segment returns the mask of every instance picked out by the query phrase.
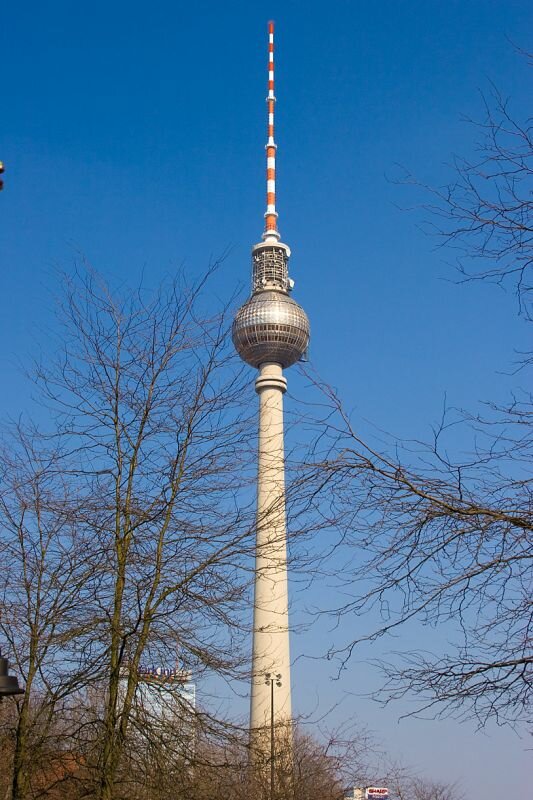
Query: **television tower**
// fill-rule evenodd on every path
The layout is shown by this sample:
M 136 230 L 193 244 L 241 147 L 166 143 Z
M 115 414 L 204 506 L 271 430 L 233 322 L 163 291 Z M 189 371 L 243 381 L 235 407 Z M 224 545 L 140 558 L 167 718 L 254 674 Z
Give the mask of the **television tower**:
M 283 397 L 288 384 L 282 372 L 305 356 L 309 341 L 309 321 L 304 311 L 289 295 L 295 283 L 288 276 L 289 247 L 280 241 L 277 223 L 275 179 L 277 147 L 274 136 L 274 23 L 268 22 L 268 129 L 266 149 L 267 169 L 267 200 L 263 240 L 252 248 L 252 295 L 236 314 L 232 331 L 233 342 L 238 353 L 245 362 L 260 370 L 254 385 L 259 398 L 259 424 L 256 543 L 250 724 L 252 759 L 269 752 L 268 733 L 274 738 L 274 728 L 291 721 L 291 695 L 287 571 L 287 541 L 285 499 Z

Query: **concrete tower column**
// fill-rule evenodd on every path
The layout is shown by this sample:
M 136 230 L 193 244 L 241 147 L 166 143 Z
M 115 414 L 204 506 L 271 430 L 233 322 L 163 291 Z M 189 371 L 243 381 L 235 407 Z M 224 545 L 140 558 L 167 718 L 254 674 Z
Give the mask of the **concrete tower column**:
M 280 364 L 266 363 L 260 366 L 255 386 L 260 402 L 259 419 L 256 549 L 251 698 L 250 720 L 252 735 L 265 731 L 271 724 L 271 685 L 265 681 L 265 675 L 281 676 L 276 682 L 274 694 L 274 719 L 276 724 L 291 717 L 291 695 L 287 568 L 287 540 L 285 506 L 283 399 L 287 384 Z

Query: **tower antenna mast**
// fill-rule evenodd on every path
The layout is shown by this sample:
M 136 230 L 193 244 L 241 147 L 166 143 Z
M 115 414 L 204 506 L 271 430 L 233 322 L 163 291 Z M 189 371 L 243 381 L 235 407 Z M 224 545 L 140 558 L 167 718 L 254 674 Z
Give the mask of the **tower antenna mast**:
M 266 146 L 267 168 L 267 190 L 265 219 L 266 223 L 262 239 L 273 238 L 279 240 L 280 236 L 277 227 L 276 196 L 276 154 L 277 146 L 275 142 L 275 105 L 276 101 L 275 94 L 274 63 L 274 21 L 269 21 L 268 26 L 268 93 L 266 98 L 268 111 L 267 142 Z

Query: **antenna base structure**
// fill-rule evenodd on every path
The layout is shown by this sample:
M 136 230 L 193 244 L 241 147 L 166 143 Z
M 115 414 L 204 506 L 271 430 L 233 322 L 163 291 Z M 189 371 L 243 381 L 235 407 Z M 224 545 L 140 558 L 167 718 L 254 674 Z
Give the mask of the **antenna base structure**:
M 241 358 L 251 366 L 258 368 L 265 363 L 276 363 L 286 369 L 301 360 L 307 351 L 310 334 L 309 320 L 300 305 L 289 296 L 293 283 L 289 276 L 288 267 L 290 248 L 283 243 L 271 238 L 255 245 L 252 250 L 252 296 L 238 311 L 233 324 L 232 335 L 234 345 Z

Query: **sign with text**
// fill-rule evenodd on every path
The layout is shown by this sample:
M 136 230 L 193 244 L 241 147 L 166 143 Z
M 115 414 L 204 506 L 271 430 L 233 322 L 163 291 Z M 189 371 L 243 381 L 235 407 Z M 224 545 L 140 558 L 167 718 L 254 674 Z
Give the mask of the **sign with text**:
M 166 668 L 154 665 L 145 665 L 141 664 L 138 669 L 138 675 L 149 676 L 164 678 L 171 678 L 179 676 L 181 674 L 181 670 L 174 668 Z
M 388 800 L 388 788 L 382 787 L 368 787 L 365 792 L 365 796 L 367 800 Z

